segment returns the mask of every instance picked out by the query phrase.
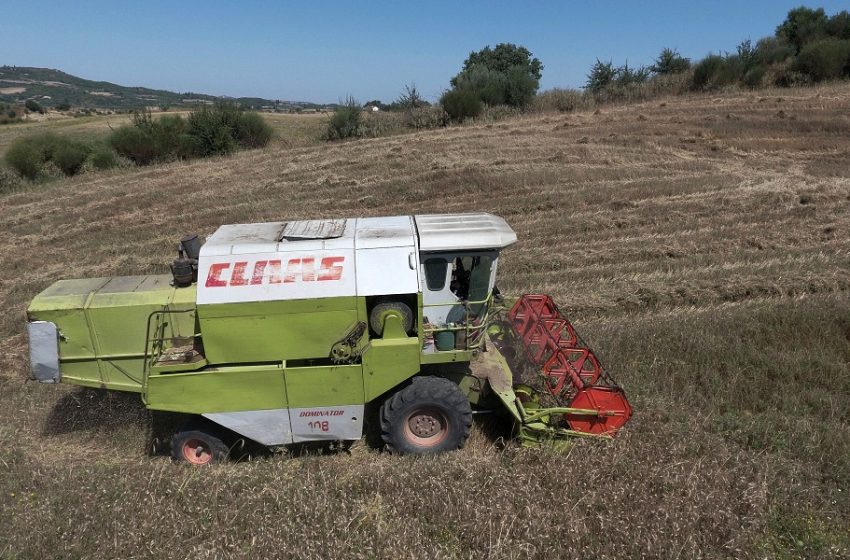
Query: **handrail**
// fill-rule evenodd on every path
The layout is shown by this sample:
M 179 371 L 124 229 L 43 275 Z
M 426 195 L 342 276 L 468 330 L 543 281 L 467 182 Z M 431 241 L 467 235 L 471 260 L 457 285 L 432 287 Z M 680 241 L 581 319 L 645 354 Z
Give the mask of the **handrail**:
M 166 314 L 191 313 L 197 310 L 194 308 L 182 309 L 176 310 L 167 307 L 151 312 L 148 317 L 146 327 L 143 369 L 143 390 L 146 386 L 150 369 L 158 357 L 162 352 L 162 343 L 166 340 L 172 340 L 177 337 L 164 337 L 165 328 L 170 323 L 166 322 L 158 322 L 156 328 L 158 337 L 151 337 L 151 322 L 155 315 L 158 317 Z M 191 338 L 196 339 L 200 337 L 201 333 L 193 333 L 191 337 L 180 337 L 183 338 Z
M 422 304 L 424 316 L 424 309 L 430 307 L 444 307 L 450 305 L 461 305 L 465 308 L 466 319 L 462 325 L 450 326 L 450 324 L 423 327 L 423 335 L 433 334 L 437 332 L 450 331 L 462 331 L 466 333 L 465 342 L 465 350 L 475 350 L 481 347 L 483 340 L 482 334 L 487 325 L 490 315 L 490 309 L 492 305 L 492 293 L 489 293 L 486 299 L 475 301 L 462 300 L 449 303 L 427 304 Z M 483 306 L 483 314 L 474 316 L 472 320 L 468 320 L 472 315 L 471 306 Z M 472 324 L 475 320 L 479 324 Z

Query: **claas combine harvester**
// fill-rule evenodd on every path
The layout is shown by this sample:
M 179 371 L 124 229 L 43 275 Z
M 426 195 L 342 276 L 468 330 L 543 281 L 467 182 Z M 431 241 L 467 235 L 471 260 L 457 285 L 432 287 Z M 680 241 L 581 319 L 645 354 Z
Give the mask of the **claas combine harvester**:
M 182 239 L 170 275 L 59 280 L 34 298 L 27 311 L 32 375 L 37 381 L 136 392 L 149 410 L 185 413 L 190 421 L 171 438 L 173 457 L 200 465 L 225 458 L 236 443 L 253 442 L 275 449 L 302 442 L 351 442 L 364 436 L 364 419 L 373 417 L 387 449 L 399 453 L 434 453 L 461 448 L 468 436 L 474 412 L 501 411 L 513 418 L 518 436 L 525 445 L 574 437 L 612 437 L 628 420 L 632 412 L 622 389 L 614 383 L 549 296 L 531 294 L 512 299 L 501 296 L 494 284 L 501 250 L 516 242 L 516 234 L 502 218 L 483 213 L 278 222 L 221 226 L 204 244 L 193 234 Z

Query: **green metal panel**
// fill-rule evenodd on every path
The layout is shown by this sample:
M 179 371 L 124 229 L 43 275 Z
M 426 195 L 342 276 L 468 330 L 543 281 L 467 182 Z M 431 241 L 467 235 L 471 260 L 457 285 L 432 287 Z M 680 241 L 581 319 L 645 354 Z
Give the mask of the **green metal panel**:
M 285 377 L 289 406 L 293 408 L 299 408 L 356 404 L 364 404 L 363 370 L 362 365 L 343 365 L 285 368 Z
M 365 392 L 365 401 L 368 402 L 420 372 L 420 339 L 416 337 L 407 337 L 402 328 L 400 320 L 395 316 L 390 316 L 385 320 L 383 338 L 372 340 L 362 359 L 363 367 L 363 380 Z
M 33 299 L 28 309 L 28 317 L 32 320 L 42 320 L 54 322 L 60 331 L 59 356 L 63 382 L 86 386 L 141 392 L 141 387 L 147 320 L 152 311 L 165 308 L 178 309 L 193 309 L 196 291 L 194 287 L 176 289 L 170 285 L 171 275 L 157 275 L 57 281 Z M 194 331 L 194 313 L 172 315 L 166 332 L 168 336 L 191 336 Z
M 358 301 L 364 298 L 342 297 L 305 300 L 295 300 L 203 305 L 198 308 L 206 355 L 210 363 L 230 363 L 327 358 L 333 344 L 344 337 L 362 319 L 360 308 L 365 312 L 365 304 Z
M 281 365 L 259 365 L 251 366 L 208 368 L 199 372 L 153 375 L 148 378 L 147 389 L 144 399 L 149 409 L 198 414 L 224 412 L 277 409 L 287 407 L 287 395 L 284 380 L 284 371 Z

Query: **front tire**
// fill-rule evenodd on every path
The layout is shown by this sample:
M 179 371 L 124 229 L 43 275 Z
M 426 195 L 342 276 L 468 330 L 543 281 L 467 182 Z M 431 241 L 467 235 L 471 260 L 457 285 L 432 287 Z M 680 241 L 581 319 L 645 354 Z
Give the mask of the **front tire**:
M 435 454 L 462 448 L 467 440 L 472 423 L 472 412 L 468 399 L 455 383 L 443 378 L 430 376 L 414 378 L 413 383 L 396 393 L 384 403 L 381 409 L 381 436 L 388 451 L 400 454 Z
M 229 448 L 218 436 L 208 429 L 188 429 L 175 434 L 172 438 L 172 446 L 171 451 L 173 459 L 197 466 L 202 466 L 224 461 L 228 458 Z

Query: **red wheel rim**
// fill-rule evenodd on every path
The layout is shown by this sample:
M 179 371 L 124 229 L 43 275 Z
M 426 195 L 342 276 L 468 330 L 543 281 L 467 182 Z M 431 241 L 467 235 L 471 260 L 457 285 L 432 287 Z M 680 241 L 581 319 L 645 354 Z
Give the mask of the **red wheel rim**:
M 210 463 L 213 457 L 211 446 L 204 441 L 196 438 L 185 441 L 182 447 L 182 454 L 187 462 L 197 465 L 202 465 Z
M 443 412 L 434 407 L 415 409 L 407 417 L 403 423 L 403 429 L 405 438 L 418 447 L 425 448 L 432 448 L 437 446 L 445 440 L 449 433 L 448 419 Z

